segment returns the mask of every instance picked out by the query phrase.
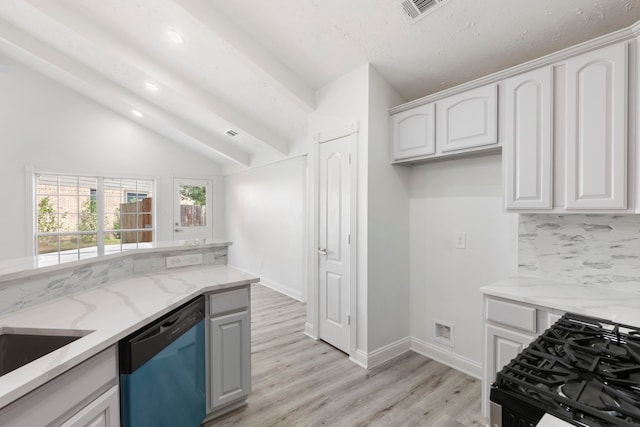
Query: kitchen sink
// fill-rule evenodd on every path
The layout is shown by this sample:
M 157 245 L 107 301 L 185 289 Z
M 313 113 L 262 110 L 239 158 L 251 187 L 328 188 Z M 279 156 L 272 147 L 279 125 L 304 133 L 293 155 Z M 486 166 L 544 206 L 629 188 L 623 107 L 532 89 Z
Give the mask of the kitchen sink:
M 66 345 L 86 335 L 90 331 L 62 330 L 21 330 L 13 328 L 8 331 L 6 330 L 10 328 L 0 328 L 0 376 L 4 375 Z

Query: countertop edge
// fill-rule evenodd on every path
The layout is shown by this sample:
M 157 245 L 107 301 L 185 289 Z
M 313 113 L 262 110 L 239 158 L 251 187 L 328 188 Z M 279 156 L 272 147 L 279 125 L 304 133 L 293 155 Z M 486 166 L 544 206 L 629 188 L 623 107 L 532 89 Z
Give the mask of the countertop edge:
M 200 286 L 192 292 L 183 295 L 168 305 L 158 310 L 144 318 L 115 333 L 110 333 L 98 330 L 94 330 L 84 337 L 62 348 L 52 352 L 12 372 L 0 377 L 0 410 L 28 394 L 44 384 L 112 346 L 116 345 L 118 341 L 167 313 L 192 299 L 205 294 L 236 287 L 247 286 L 260 281 L 259 277 L 251 275 L 235 268 L 225 265 L 201 268 L 197 270 L 205 270 L 220 271 L 224 269 L 245 275 L 247 277 L 222 283 L 215 283 Z M 91 337 L 90 341 L 100 341 L 85 348 L 80 343 L 81 339 Z M 44 372 L 31 374 L 23 369 L 30 366 L 33 371 L 34 366 Z M 142 277 L 158 277 L 164 273 L 150 273 Z M 129 278 L 115 283 L 122 283 L 136 278 Z M 195 270 L 186 270 L 187 273 Z M 2 390 L 5 386 L 8 390 Z M 5 325 L 10 327 L 16 325 Z

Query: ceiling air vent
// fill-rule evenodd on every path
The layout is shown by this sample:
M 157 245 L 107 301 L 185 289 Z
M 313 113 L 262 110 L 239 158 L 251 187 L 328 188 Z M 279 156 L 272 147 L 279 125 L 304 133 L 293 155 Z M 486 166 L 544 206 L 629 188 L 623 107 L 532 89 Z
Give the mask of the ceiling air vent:
M 416 19 L 420 17 L 436 6 L 440 4 L 445 2 L 447 0 L 403 0 L 402 5 L 404 10 L 411 18 Z
M 231 137 L 234 137 L 238 135 L 238 132 L 237 132 L 232 129 L 229 129 L 225 131 L 225 134 Z

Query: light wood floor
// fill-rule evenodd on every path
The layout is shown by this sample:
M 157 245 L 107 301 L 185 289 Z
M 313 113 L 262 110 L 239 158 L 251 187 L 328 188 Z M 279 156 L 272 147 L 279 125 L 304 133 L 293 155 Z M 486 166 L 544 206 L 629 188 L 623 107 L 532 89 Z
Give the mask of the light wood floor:
M 406 354 L 370 370 L 365 370 L 350 361 L 344 353 L 321 341 L 314 341 L 303 334 L 306 305 L 261 285 L 252 285 L 252 389 L 247 406 L 210 422 L 206 427 L 221 426 L 426 426 L 440 427 L 483 426 L 480 410 L 480 381 L 412 352 Z

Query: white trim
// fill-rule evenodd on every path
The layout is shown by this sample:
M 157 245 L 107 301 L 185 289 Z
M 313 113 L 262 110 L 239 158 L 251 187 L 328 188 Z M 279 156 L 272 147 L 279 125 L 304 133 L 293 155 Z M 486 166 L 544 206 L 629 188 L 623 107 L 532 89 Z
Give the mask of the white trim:
M 26 198 L 25 202 L 26 214 L 30 220 L 29 225 L 25 227 L 25 236 L 27 244 L 25 256 L 32 257 L 36 255 L 35 253 L 37 229 L 37 204 L 35 200 L 36 186 L 36 178 L 35 180 L 36 173 L 33 167 L 29 166 L 25 166 L 25 182 Z
M 354 355 L 349 358 L 351 361 L 360 366 L 363 368 L 367 369 L 367 365 L 368 359 L 367 353 L 359 349 L 354 353 Z
M 454 352 L 448 349 L 433 345 L 413 337 L 410 337 L 411 342 L 410 349 L 415 352 L 429 358 L 455 369 L 480 380 L 482 379 L 482 363 L 469 359 Z
M 307 336 L 312 339 L 317 341 L 319 338 L 313 334 L 313 326 L 311 323 L 307 322 L 305 322 L 304 333 Z
M 288 296 L 301 302 L 304 302 L 302 298 L 302 291 L 294 289 L 288 286 L 278 282 L 266 278 L 262 275 L 260 275 L 260 281 L 259 283 L 269 288 Z M 257 275 L 253 273 L 248 273 L 250 274 Z M 247 271 L 244 268 L 243 271 Z
M 389 114 L 393 114 L 403 111 L 425 104 L 429 103 L 485 85 L 498 82 L 510 77 L 538 68 L 551 65 L 565 60 L 570 57 L 585 53 L 592 50 L 614 44 L 620 42 L 631 40 L 635 37 L 635 33 L 640 33 L 640 21 L 634 25 L 602 36 L 573 46 L 515 66 L 439 92 L 434 94 L 423 97 L 389 109 Z
M 367 368 L 370 369 L 405 353 L 411 350 L 411 344 L 412 340 L 410 337 L 406 337 L 375 350 L 367 354 Z
M 342 128 L 319 132 L 314 139 L 314 142 L 319 143 L 323 143 L 327 142 L 357 133 L 359 130 L 359 126 L 358 121 L 348 126 Z

